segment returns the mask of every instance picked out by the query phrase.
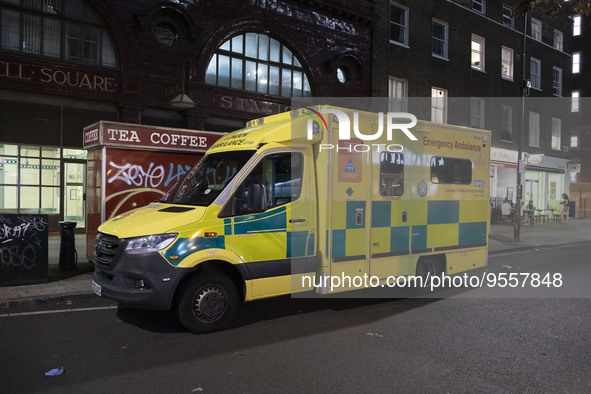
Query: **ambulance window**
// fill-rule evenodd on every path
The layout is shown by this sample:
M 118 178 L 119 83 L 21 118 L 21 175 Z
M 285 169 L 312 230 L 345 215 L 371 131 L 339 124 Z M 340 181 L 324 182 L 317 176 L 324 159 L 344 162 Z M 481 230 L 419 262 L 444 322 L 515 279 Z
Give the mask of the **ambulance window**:
M 256 212 L 261 210 L 251 206 L 252 200 L 249 195 L 253 190 L 258 190 L 252 185 L 261 185 L 265 193 L 265 205 L 266 209 L 272 208 L 289 203 L 298 199 L 301 192 L 301 185 L 303 169 L 303 156 L 299 153 L 280 153 L 265 157 L 251 172 L 245 179 L 243 183 L 236 191 L 232 199 L 232 203 L 235 215 L 241 215 Z
M 431 159 L 430 165 L 431 173 L 431 182 L 437 184 L 457 184 L 466 185 L 471 184 L 472 176 L 472 164 L 471 160 L 463 159 L 433 156 Z
M 382 152 L 380 158 L 380 194 L 383 196 L 401 196 L 404 191 L 404 155 L 400 153 Z

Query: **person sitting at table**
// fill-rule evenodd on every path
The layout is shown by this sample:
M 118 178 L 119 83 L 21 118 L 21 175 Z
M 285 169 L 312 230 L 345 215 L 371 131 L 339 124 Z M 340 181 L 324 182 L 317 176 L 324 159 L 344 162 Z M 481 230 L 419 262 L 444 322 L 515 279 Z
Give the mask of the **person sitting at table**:
M 505 199 L 505 200 L 501 206 L 501 211 L 503 220 L 503 223 L 510 223 L 511 219 L 512 209 L 511 205 L 507 199 Z
M 524 211 L 524 222 L 530 225 L 533 225 L 534 221 L 535 211 L 535 207 L 532 200 L 530 200 L 527 206 L 526 205 L 523 211 Z

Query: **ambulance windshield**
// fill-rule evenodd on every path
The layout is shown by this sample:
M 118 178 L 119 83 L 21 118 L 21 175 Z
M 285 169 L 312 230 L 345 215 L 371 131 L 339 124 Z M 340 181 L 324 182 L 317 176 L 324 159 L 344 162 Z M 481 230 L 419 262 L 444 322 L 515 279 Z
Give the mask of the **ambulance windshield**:
M 246 163 L 251 158 L 255 151 L 240 151 L 226 152 L 207 155 L 196 165 L 190 170 L 184 178 L 170 189 L 160 200 L 160 202 L 174 204 L 206 206 L 212 203 L 215 199 Z

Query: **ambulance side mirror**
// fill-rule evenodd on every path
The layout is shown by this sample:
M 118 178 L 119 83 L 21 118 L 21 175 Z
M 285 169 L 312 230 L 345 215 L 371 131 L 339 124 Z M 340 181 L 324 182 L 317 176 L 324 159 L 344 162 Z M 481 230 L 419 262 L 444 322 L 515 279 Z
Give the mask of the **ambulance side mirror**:
M 249 184 L 248 187 L 248 210 L 251 212 L 264 212 L 267 208 L 266 199 L 266 195 L 264 186 L 260 184 Z

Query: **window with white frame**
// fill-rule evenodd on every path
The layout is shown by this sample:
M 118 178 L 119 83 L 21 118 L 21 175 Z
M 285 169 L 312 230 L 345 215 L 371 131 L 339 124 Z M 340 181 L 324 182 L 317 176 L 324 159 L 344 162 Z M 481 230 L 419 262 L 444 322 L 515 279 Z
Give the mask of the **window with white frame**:
M 481 71 L 485 71 L 485 62 L 484 64 L 485 56 L 485 39 L 482 37 L 472 33 L 471 38 L 471 68 Z
M 562 69 L 558 67 L 553 67 L 553 72 L 552 76 L 553 80 L 553 94 L 556 96 L 562 96 Z
M 542 41 L 542 22 L 534 18 L 531 18 L 531 36 L 533 39 L 538 41 Z
M 541 89 L 541 61 L 538 59 L 532 57 L 531 59 L 530 57 L 530 77 L 531 87 L 537 89 Z
M 409 17 L 409 10 L 408 8 L 396 3 L 390 3 L 390 42 L 393 43 L 406 46 L 408 45 Z
M 502 22 L 505 26 L 513 28 L 514 27 L 514 23 L 513 8 L 507 4 L 503 4 L 502 13 Z
M 571 136 L 570 139 L 570 147 L 573 148 L 578 148 L 579 144 L 579 137 L 577 136 Z
M 512 118 L 513 116 L 512 111 L 512 107 L 506 105 L 502 105 L 501 108 L 502 115 L 501 120 L 501 140 L 506 141 L 512 141 L 512 124 L 513 126 Z
M 389 102 L 389 112 L 406 112 L 408 107 L 408 81 L 406 80 L 390 76 L 389 79 Z
M 554 32 L 554 40 L 553 44 L 554 48 L 560 51 L 563 51 L 563 33 L 560 31 L 555 29 Z
M 580 60 L 581 56 L 580 52 L 575 52 L 573 53 L 572 62 L 572 72 L 573 74 L 581 72 L 580 71 Z
M 514 54 L 513 49 L 503 46 L 502 47 L 502 77 L 505 79 L 513 80 L 513 68 Z
M 448 94 L 447 90 L 435 87 L 432 87 L 432 93 L 431 116 L 431 121 L 434 122 L 443 124 L 447 123 L 447 100 Z
M 5 0 L 0 2 L 7 5 L 0 7 L 0 47 L 6 50 L 99 66 L 116 67 L 117 61 L 114 48 L 106 25 L 98 14 L 88 2 L 81 0 Z
M 552 150 L 561 150 L 561 119 L 559 118 L 554 118 L 553 116 L 552 121 L 552 135 L 551 146 Z
M 448 24 L 442 21 L 433 18 L 432 23 L 432 55 L 446 59 L 448 58 Z
M 471 100 L 470 127 L 484 129 L 484 108 L 485 106 L 484 99 L 480 98 L 476 98 L 472 97 Z
M 576 90 L 577 91 L 572 91 L 571 96 L 571 112 L 579 112 L 580 108 L 579 97 L 580 99 L 580 91 Z
M 581 16 L 574 16 L 573 21 L 573 36 L 577 36 L 581 35 Z
M 529 146 L 535 147 L 539 147 L 540 139 L 540 114 L 535 112 L 529 111 Z
M 483 14 L 485 14 L 485 0 L 472 0 L 472 8 L 473 10 Z

